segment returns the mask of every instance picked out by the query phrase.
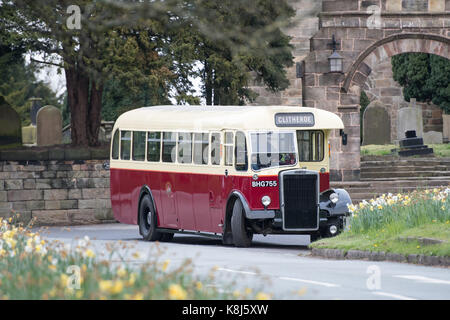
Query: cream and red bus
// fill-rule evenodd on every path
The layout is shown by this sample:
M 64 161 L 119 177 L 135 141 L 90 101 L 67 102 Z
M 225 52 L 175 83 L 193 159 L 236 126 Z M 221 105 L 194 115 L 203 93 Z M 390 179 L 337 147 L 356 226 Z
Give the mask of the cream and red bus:
M 344 189 L 330 189 L 329 176 L 330 149 L 328 141 L 332 130 L 344 128 L 342 120 L 335 114 L 319 109 L 276 106 L 156 106 L 137 109 L 125 113 L 116 120 L 112 135 L 110 161 L 110 182 L 112 207 L 115 219 L 122 223 L 139 225 L 139 232 L 146 241 L 170 241 L 175 233 L 191 233 L 222 238 L 224 244 L 233 244 L 239 247 L 251 246 L 253 234 L 310 234 L 312 240 L 320 236 L 334 236 L 342 230 L 345 217 L 348 213 L 347 204 L 352 203 L 348 194 Z

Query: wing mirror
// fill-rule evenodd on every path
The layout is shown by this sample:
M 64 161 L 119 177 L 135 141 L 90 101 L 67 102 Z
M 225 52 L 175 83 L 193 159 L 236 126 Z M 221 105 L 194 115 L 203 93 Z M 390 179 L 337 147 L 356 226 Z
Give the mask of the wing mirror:
M 340 129 L 340 135 L 342 138 L 342 145 L 347 145 L 347 134 L 343 132 L 345 131 L 342 129 Z

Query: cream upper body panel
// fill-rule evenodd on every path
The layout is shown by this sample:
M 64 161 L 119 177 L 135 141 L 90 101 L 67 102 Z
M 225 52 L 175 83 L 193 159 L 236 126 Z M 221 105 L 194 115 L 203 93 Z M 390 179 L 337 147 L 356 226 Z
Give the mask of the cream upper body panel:
M 146 107 L 132 110 L 121 115 L 117 120 L 113 129 L 119 128 L 123 130 L 131 129 L 148 131 L 163 130 L 179 131 L 183 130 L 196 131 L 215 131 L 225 129 L 252 130 L 284 130 L 288 129 L 305 130 L 344 129 L 343 121 L 336 114 L 320 109 L 303 107 L 299 108 L 280 106 L 155 106 L 153 107 Z M 293 113 L 309 113 L 314 115 L 314 124 L 306 126 L 289 126 L 291 125 L 277 126 L 275 123 L 275 114 L 291 114 Z

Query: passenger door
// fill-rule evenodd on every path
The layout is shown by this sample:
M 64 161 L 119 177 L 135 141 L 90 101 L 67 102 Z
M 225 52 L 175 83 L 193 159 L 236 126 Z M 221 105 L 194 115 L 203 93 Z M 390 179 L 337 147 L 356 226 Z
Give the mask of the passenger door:
M 170 172 L 161 172 L 160 185 L 161 202 L 163 211 L 163 222 L 165 227 L 172 228 L 178 228 L 179 225 L 176 207 L 176 199 L 175 194 L 176 188 L 176 173 Z M 163 132 L 162 151 L 162 163 L 174 163 L 176 160 L 176 133 L 172 132 Z

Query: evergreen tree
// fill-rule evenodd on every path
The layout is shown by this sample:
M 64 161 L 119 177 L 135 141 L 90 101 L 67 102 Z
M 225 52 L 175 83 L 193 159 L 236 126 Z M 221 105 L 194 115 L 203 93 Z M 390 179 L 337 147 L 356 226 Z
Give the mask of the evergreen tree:
M 271 90 L 280 90 L 288 85 L 284 69 L 293 63 L 288 39 L 280 30 L 294 13 L 285 0 L 224 0 L 219 2 L 211 0 L 125 0 L 121 1 L 55 0 L 14 0 L 0 2 L 0 41 L 13 46 L 22 46 L 25 50 L 42 54 L 42 63 L 62 68 L 66 77 L 67 101 L 70 113 L 72 143 L 76 145 L 97 145 L 101 118 L 102 100 L 111 97 L 116 93 L 110 92 L 104 95 L 105 88 L 118 86 L 124 94 L 120 100 L 140 104 L 138 97 L 142 91 L 143 100 L 158 103 L 173 98 L 179 103 L 198 103 L 198 98 L 194 97 L 191 79 L 198 75 L 205 75 L 205 98 L 214 97 L 214 104 L 236 104 L 255 97 L 247 88 L 253 71 Z M 75 6 L 81 9 L 80 28 L 69 27 L 68 19 L 77 20 L 76 13 L 67 13 L 67 8 Z M 204 70 L 197 70 L 198 61 L 204 62 Z M 117 101 L 107 103 L 116 109 Z
M 450 113 L 450 79 L 449 75 L 450 69 L 450 63 L 448 59 L 434 55 L 422 53 L 407 53 L 392 57 L 393 77 L 403 87 L 404 97 L 407 102 L 412 98 L 416 98 L 419 102 L 432 102 L 444 110 L 445 113 Z

